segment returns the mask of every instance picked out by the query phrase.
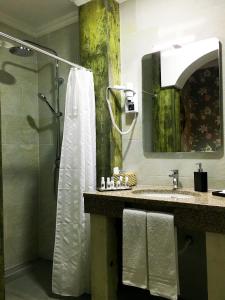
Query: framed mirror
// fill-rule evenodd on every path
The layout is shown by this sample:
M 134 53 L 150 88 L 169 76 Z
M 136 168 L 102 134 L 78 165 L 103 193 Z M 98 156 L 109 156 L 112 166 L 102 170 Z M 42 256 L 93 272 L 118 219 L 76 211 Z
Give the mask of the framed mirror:
M 142 94 L 143 116 L 144 144 L 145 152 L 218 152 L 222 149 L 223 137 L 221 78 L 221 45 L 218 39 L 214 38 L 204 40 L 182 46 L 178 45 L 174 45 L 169 49 L 145 55 L 142 59 Z

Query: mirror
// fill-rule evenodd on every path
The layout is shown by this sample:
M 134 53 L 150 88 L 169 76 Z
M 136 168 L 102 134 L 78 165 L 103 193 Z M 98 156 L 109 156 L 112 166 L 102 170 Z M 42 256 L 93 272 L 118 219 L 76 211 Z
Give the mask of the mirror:
M 221 75 L 220 44 L 219 40 L 215 38 L 200 41 L 182 46 L 175 45 L 169 49 L 145 55 L 142 59 L 142 92 L 144 143 L 145 152 L 218 152 L 222 147 L 222 111 L 221 88 Z

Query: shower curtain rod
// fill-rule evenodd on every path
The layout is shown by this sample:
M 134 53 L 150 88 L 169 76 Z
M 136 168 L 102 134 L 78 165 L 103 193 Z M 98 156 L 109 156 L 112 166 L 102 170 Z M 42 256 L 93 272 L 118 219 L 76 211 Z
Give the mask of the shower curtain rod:
M 5 38 L 13 41 L 26 47 L 30 48 L 39 52 L 43 54 L 53 58 L 57 60 L 65 63 L 69 65 L 78 69 L 84 69 L 88 71 L 90 71 L 90 70 L 86 68 L 71 62 L 53 54 L 49 53 L 49 52 L 42 49 L 31 44 L 27 42 L 25 42 L 17 38 L 11 36 L 5 33 L 0 31 L 0 36 L 4 37 Z

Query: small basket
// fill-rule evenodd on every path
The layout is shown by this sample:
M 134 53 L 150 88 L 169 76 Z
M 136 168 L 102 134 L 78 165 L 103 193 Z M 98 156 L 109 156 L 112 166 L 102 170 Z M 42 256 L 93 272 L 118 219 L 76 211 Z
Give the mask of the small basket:
M 133 172 L 122 172 L 124 173 L 117 174 L 113 174 L 115 186 L 116 184 L 116 183 L 119 179 L 119 177 L 122 177 L 122 184 L 125 185 L 125 177 L 128 177 L 128 186 L 135 186 L 137 185 L 137 181 L 136 174 Z

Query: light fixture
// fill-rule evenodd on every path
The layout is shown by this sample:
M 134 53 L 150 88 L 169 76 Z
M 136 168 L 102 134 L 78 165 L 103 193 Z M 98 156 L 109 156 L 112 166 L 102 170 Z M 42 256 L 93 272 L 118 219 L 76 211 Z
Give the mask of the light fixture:
M 183 36 L 185 37 L 173 39 L 168 41 L 153 45 L 152 52 L 156 52 L 165 50 L 165 51 L 174 49 L 178 49 L 187 44 L 194 42 L 195 38 L 195 36 L 193 35 L 189 35 L 187 36 Z

